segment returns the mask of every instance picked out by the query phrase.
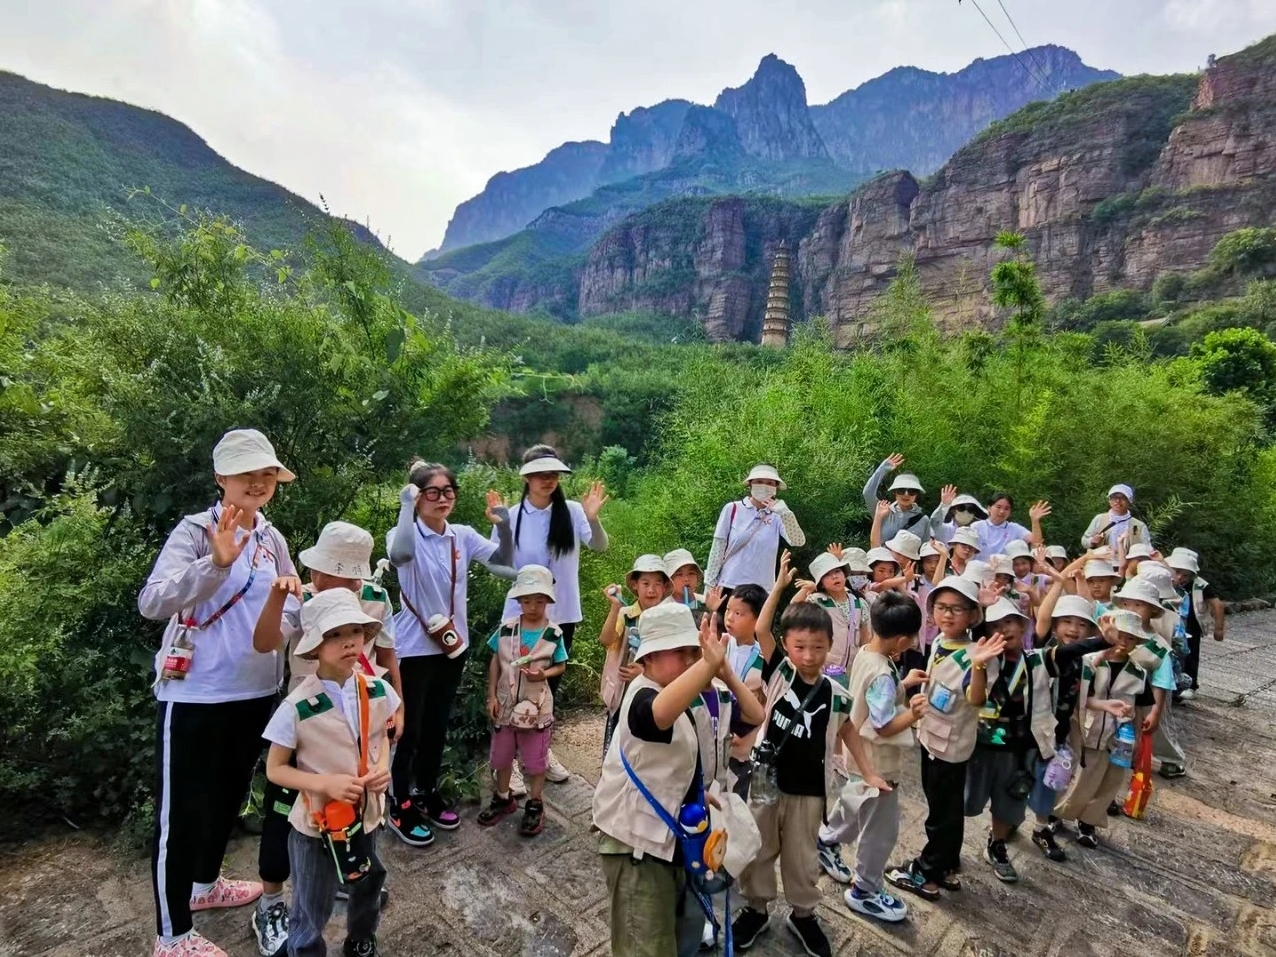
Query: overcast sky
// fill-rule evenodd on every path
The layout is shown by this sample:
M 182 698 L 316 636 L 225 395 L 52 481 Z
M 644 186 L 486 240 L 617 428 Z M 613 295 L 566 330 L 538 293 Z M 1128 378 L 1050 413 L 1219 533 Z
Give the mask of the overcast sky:
M 107 96 L 159 110 L 189 125 L 230 161 L 314 200 L 324 194 L 333 210 L 367 223 L 409 260 L 438 244 L 455 205 L 479 191 L 492 173 L 531 164 L 564 140 L 605 139 L 617 113 L 675 96 L 709 104 L 723 87 L 743 83 L 766 53 L 775 52 L 800 70 L 812 103 L 824 102 L 894 66 L 909 64 L 946 72 L 1007 51 L 976 8 L 976 2 L 1015 48 L 1021 45 L 996 0 L 640 0 L 74 0 L 0 0 L 0 67 L 61 88 Z M 1056 43 L 1074 48 L 1091 65 L 1127 73 L 1189 71 L 1276 31 L 1276 0 L 1001 0 L 1029 44 Z

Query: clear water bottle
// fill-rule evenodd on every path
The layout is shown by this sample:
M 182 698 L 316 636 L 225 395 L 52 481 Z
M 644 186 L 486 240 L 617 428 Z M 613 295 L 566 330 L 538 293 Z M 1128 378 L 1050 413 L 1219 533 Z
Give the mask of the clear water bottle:
M 779 793 L 775 761 L 776 755 L 774 745 L 767 741 L 763 741 L 754 750 L 749 790 L 749 803 L 754 806 L 764 807 L 776 804 L 779 799 Z
M 1067 744 L 1059 746 L 1053 759 L 1048 763 L 1043 776 L 1043 784 L 1052 791 L 1061 791 L 1066 789 L 1071 781 L 1074 764 L 1074 756 Z
M 1113 738 L 1110 760 L 1113 765 L 1124 768 L 1132 768 L 1136 736 L 1134 726 L 1131 721 L 1126 720 L 1121 722 Z

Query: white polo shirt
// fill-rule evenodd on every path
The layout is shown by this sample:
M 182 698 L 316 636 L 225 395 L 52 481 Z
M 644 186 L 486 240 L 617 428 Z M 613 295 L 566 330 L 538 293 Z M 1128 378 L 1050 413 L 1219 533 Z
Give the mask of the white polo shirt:
M 548 618 L 559 625 L 578 623 L 582 620 L 579 579 L 579 550 L 582 545 L 588 546 L 592 541 L 592 532 L 582 505 L 577 501 L 567 500 L 575 537 L 575 546 L 572 551 L 561 556 L 552 556 L 548 544 L 549 527 L 552 504 L 543 509 L 537 509 L 524 499 L 519 507 L 512 509 L 511 520 L 516 543 L 513 567 L 520 570 L 524 565 L 535 564 L 547 567 L 553 573 L 557 601 L 548 609 Z M 517 601 L 507 601 L 504 611 L 505 619 L 518 616 L 521 610 Z M 491 536 L 495 542 L 496 532 L 494 528 Z
M 1009 520 L 1001 525 L 994 525 L 990 520 L 985 519 L 974 522 L 972 526 L 980 541 L 980 559 L 987 561 L 988 556 L 996 554 L 1004 554 L 1007 545 L 1015 541 L 1023 541 L 1031 534 L 1030 530 L 1015 522 Z
M 746 584 L 756 584 L 768 591 L 774 586 L 777 559 L 783 530 L 781 517 L 769 511 L 762 513 L 750 498 L 723 506 L 713 537 L 726 540 L 726 552 L 718 583 L 724 588 L 733 588 Z
M 469 526 L 448 524 L 442 534 L 436 533 L 418 519 L 414 523 L 415 533 L 413 562 L 398 569 L 401 592 L 426 623 L 435 614 L 448 615 L 451 608 L 454 622 L 461 637 L 468 640 L 467 598 L 469 565 L 475 561 L 487 561 L 498 547 Z M 443 648 L 428 636 L 418 619 L 401 599 L 401 607 L 395 618 L 395 641 L 398 658 L 443 654 Z M 455 556 L 455 584 L 451 576 Z

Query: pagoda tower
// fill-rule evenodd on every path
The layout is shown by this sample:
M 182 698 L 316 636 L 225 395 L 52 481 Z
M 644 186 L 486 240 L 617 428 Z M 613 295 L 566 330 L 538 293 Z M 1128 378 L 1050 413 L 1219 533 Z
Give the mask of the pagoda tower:
M 782 240 L 774 256 L 762 329 L 761 343 L 764 347 L 783 348 L 787 346 L 790 326 L 790 258 L 786 243 Z

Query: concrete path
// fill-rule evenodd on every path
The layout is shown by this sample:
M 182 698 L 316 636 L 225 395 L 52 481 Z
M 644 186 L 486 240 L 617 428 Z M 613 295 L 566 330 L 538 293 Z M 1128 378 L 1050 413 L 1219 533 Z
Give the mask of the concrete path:
M 1158 784 L 1146 821 L 1116 820 L 1098 851 L 1086 851 L 1067 841 L 1068 863 L 1051 865 L 1022 837 L 1012 844 L 1011 856 L 1023 879 L 1015 886 L 1000 885 L 981 859 L 986 821 L 968 823 L 964 890 L 932 905 L 910 897 L 911 920 L 892 929 L 870 923 L 845 909 L 839 886 L 825 880 L 826 899 L 819 914 L 840 957 L 882 957 L 899 954 L 974 957 L 1130 957 L 1134 955 L 1184 955 L 1188 957 L 1273 957 L 1276 949 L 1276 611 L 1229 618 L 1228 640 L 1205 648 L 1202 696 L 1176 713 L 1190 760 L 1188 778 Z M 596 779 L 601 728 L 593 715 L 567 723 L 555 742 L 556 753 L 577 773 L 568 784 L 550 787 L 546 831 L 530 842 L 517 835 L 518 815 L 487 832 L 472 823 L 478 808 L 466 808 L 464 827 L 425 850 L 409 849 L 387 834 L 382 846 L 393 896 L 381 928 L 382 952 L 392 957 L 600 957 L 609 953 L 604 888 L 589 825 L 592 782 Z M 75 836 L 10 847 L 0 853 L 0 957 L 143 957 L 150 953 L 153 921 L 146 861 L 121 861 L 98 839 Z M 246 910 L 198 915 L 197 926 L 235 957 L 255 955 Z M 903 786 L 904 819 L 898 859 L 919 849 L 924 812 L 915 774 Z M 779 919 L 751 952 L 762 955 L 802 953 Z M 255 847 L 245 839 L 233 847 L 227 873 L 247 877 L 254 873 Z M 339 954 L 342 931 L 334 921 L 328 939 Z

